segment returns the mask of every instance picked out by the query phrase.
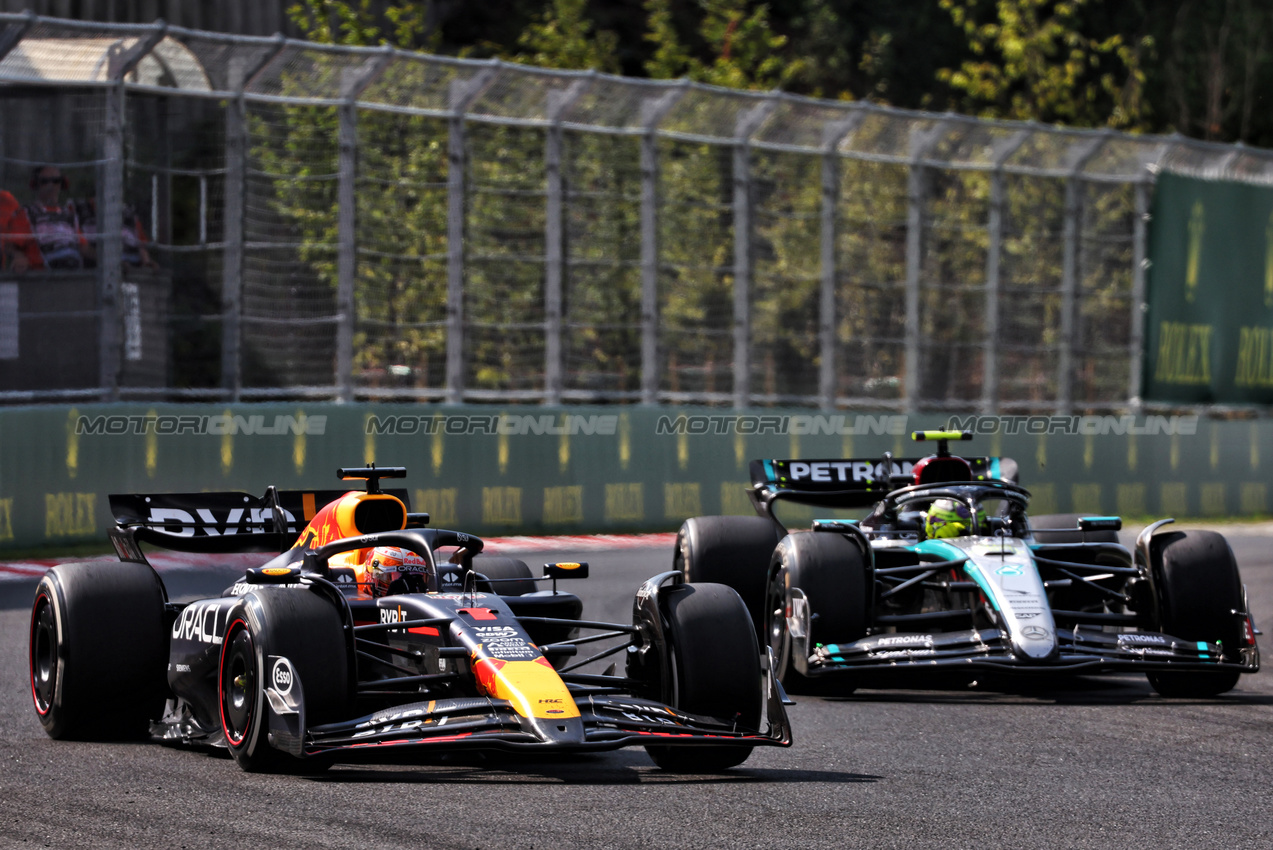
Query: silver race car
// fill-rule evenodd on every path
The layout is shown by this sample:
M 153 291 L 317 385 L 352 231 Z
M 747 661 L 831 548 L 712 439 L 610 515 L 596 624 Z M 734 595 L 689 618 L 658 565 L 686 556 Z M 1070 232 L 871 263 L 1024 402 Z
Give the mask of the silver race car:
M 1210 531 L 1176 531 L 1168 518 L 1146 527 L 1130 550 L 1118 542 L 1119 517 L 1027 516 L 1030 493 L 1016 483 L 1016 464 L 1007 458 L 953 456 L 947 442 L 971 439 L 971 433 L 929 431 L 912 434 L 915 440 L 936 440 L 937 454 L 920 459 L 753 460 L 749 492 L 757 517 L 698 517 L 686 521 L 679 532 L 674 565 L 691 582 L 724 582 L 739 591 L 750 610 L 761 644 L 771 647 L 780 679 L 790 690 L 819 677 L 836 677 L 845 688 L 891 680 L 880 674 L 991 671 L 1015 674 L 1144 672 L 1157 692 L 1172 697 L 1209 697 L 1232 690 L 1241 674 L 1259 671 L 1256 634 L 1237 564 L 1224 536 Z M 814 520 L 810 529 L 789 532 L 775 516 L 774 507 L 783 500 L 831 510 L 874 506 L 865 518 Z

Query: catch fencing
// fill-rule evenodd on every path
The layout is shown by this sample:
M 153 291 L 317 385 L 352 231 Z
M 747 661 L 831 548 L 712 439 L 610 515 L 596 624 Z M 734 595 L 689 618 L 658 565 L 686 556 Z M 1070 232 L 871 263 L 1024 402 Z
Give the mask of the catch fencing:
M 51 162 L 71 176 L 71 193 L 96 199 L 98 261 L 94 304 L 65 307 L 98 316 L 97 332 L 63 340 L 65 357 L 98 363 L 91 378 L 56 386 L 0 386 L 0 400 L 383 399 L 459 402 L 609 402 L 801 405 L 907 410 L 1059 411 L 1140 407 L 1147 222 L 1154 176 L 1161 169 L 1267 183 L 1273 162 L 1268 153 L 1171 137 L 1134 136 L 894 110 L 879 106 L 416 54 L 201 32 L 163 25 L 112 25 L 0 14 L 0 186 L 24 198 L 31 168 Z M 0 355 L 21 362 L 29 340 L 57 332 L 57 310 L 24 308 L 32 281 L 10 274 L 0 285 L 0 300 L 17 299 L 16 317 L 0 326 Z M 131 269 L 121 269 L 120 227 L 131 209 L 144 222 L 165 289 L 160 307 L 140 308 Z

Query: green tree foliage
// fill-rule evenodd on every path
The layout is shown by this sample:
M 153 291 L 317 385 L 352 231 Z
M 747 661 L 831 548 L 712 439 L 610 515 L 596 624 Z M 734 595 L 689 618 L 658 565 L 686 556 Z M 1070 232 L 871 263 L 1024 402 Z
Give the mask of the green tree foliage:
M 355 46 L 375 45 L 383 41 L 405 46 L 413 45 L 425 27 L 424 7 L 431 4 L 410 3 L 387 7 L 382 18 L 373 9 L 371 0 L 356 0 L 350 3 L 339 0 L 304 0 L 288 7 L 288 16 L 306 32 L 308 39 L 322 43 Z
M 866 99 L 908 108 L 970 111 L 981 115 L 1165 133 L 1176 132 L 1217 140 L 1273 145 L 1273 114 L 1263 108 L 1262 95 L 1273 83 L 1273 8 L 1264 0 L 913 0 L 766 0 L 510 0 L 480 4 L 467 0 L 299 0 L 290 7 L 291 17 L 306 36 L 321 42 L 355 45 L 386 43 L 445 54 L 506 59 L 560 68 L 588 68 L 665 79 L 683 76 L 720 85 L 757 89 L 773 88 L 831 98 Z
M 652 78 L 672 78 L 685 76 L 698 81 L 734 88 L 774 88 L 798 74 L 804 63 L 786 55 L 787 37 L 772 30 L 768 4 L 749 4 L 744 0 L 701 0 L 701 13 L 697 34 L 704 47 L 701 57 L 681 44 L 681 37 L 672 21 L 671 0 L 645 0 L 650 22 L 647 37 L 656 51 L 645 67 Z
M 975 0 L 941 0 L 941 7 L 950 12 L 953 22 L 964 31 L 972 57 L 955 69 L 941 69 L 937 78 L 957 91 L 964 110 L 988 117 L 1134 129 L 1144 128 L 1142 91 L 1144 80 L 1139 51 L 1153 45 L 1147 37 L 1133 48 L 1117 33 L 1101 39 L 1082 32 L 1081 12 L 1092 0 L 996 0 L 993 17 L 978 14 L 986 5 Z
M 593 69 L 613 73 L 619 70 L 617 58 L 617 36 L 610 30 L 593 33 L 594 25 L 584 12 L 588 0 L 554 0 L 539 19 L 529 25 L 518 41 L 521 51 L 513 57 L 519 61 L 543 67 L 570 69 Z

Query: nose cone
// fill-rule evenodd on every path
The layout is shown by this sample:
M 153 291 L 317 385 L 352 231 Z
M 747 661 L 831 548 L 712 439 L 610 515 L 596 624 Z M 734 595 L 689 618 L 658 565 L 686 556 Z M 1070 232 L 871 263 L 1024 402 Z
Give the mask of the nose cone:
M 1016 655 L 1024 661 L 1035 661 L 1042 662 L 1054 659 L 1060 653 L 1054 629 L 1048 624 L 1013 624 L 1017 628 L 1010 628 L 1013 648 Z
M 474 662 L 474 672 L 479 686 L 488 696 L 509 701 L 521 719 L 523 728 L 534 733 L 547 743 L 582 743 L 584 739 L 583 726 L 579 710 L 568 689 L 549 662 L 542 656 L 532 661 L 507 661 L 499 659 L 483 659 Z
M 963 570 L 976 581 L 995 610 L 1002 628 L 1009 637 L 1014 655 L 1024 663 L 1044 663 L 1055 659 L 1059 654 L 1055 625 L 1045 587 L 1030 549 L 1023 541 L 1013 538 L 964 538 L 951 542 L 951 548 L 961 552 L 968 558 Z

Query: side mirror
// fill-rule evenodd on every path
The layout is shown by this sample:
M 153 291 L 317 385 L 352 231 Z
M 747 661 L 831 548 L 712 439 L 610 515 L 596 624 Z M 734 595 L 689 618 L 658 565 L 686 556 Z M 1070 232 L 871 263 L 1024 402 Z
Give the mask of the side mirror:
M 589 564 L 585 562 L 561 562 L 544 564 L 544 578 L 559 579 L 586 579 L 589 574 Z
M 1085 532 L 1098 531 L 1120 531 L 1122 528 L 1122 522 L 1120 517 L 1083 517 L 1078 520 L 1078 525 L 1080 530 Z

